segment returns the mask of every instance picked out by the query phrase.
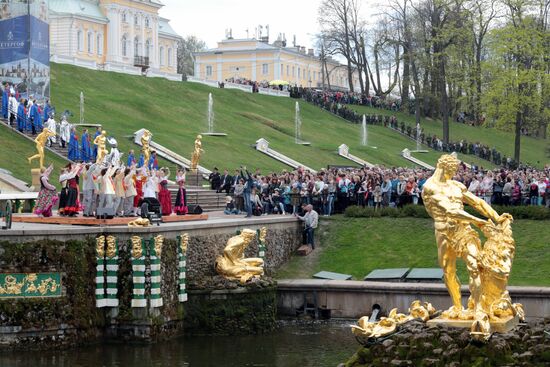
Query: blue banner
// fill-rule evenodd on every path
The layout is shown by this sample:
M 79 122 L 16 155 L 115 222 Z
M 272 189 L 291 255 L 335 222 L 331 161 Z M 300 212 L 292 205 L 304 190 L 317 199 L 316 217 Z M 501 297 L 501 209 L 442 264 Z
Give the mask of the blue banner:
M 29 52 L 29 16 L 25 15 L 10 19 L 0 21 L 0 65 L 8 64 L 18 61 L 27 59 Z
M 31 44 L 30 55 L 31 59 L 36 61 L 40 63 L 45 66 L 49 66 L 49 24 L 33 16 L 30 16 L 30 24 Z

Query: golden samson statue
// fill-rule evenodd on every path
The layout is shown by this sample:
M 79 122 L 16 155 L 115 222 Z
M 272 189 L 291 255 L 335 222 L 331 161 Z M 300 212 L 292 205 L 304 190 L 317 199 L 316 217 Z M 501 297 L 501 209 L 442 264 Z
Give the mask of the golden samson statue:
M 151 155 L 150 146 L 150 142 L 152 137 L 152 133 L 148 130 L 144 130 L 140 140 L 141 140 L 143 157 L 144 157 L 144 163 L 145 167 L 149 167 L 150 153 Z
M 106 146 L 106 141 L 107 139 L 106 134 L 107 134 L 105 130 L 102 130 L 101 134 L 96 137 L 93 142 L 93 144 L 97 146 L 97 150 L 96 163 L 102 163 L 108 152 Z
M 227 242 L 223 254 L 217 257 L 215 265 L 216 271 L 227 279 L 234 280 L 238 280 L 243 284 L 254 278 L 258 278 L 265 273 L 263 268 L 264 262 L 259 258 L 244 258 L 244 251 L 254 239 L 256 235 L 255 231 L 248 229 L 244 229 L 240 234 L 230 238 Z
M 460 327 L 470 326 L 472 337 L 479 340 L 487 340 L 493 331 L 506 332 L 518 323 L 518 319 L 524 319 L 522 304 L 513 304 L 506 288 L 515 251 L 515 243 L 512 236 L 511 225 L 513 219 L 511 215 L 506 213 L 499 215 L 490 205 L 467 190 L 463 184 L 453 179 L 460 163 L 454 154 L 440 156 L 433 177 L 428 179 L 423 189 L 422 196 L 426 208 L 430 216 L 434 219 L 435 235 L 438 248 L 438 260 L 444 274 L 444 280 L 452 301 L 452 306 L 434 321 Z M 465 262 L 469 275 L 469 283 L 470 297 L 466 309 L 462 307 L 460 283 L 456 273 L 456 261 L 460 258 Z M 465 203 L 487 219 L 482 219 L 467 213 L 464 209 Z M 483 247 L 478 234 L 470 225 L 478 227 L 487 239 Z

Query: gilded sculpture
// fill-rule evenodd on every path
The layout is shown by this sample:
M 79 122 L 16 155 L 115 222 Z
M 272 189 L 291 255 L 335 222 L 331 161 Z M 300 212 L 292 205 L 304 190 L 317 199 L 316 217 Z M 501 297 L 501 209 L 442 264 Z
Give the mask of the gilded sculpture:
M 158 235 L 154 237 L 154 248 L 156 256 L 160 258 L 162 253 L 162 248 L 164 241 L 164 236 L 162 235 Z
M 470 326 L 472 338 L 486 341 L 494 330 L 505 331 L 517 324 L 517 320 L 524 317 L 522 305 L 512 303 L 506 288 L 515 250 L 515 243 L 512 237 L 511 224 L 513 219 L 511 215 L 506 213 L 499 215 L 490 205 L 467 190 L 463 184 L 452 179 L 456 173 L 460 163 L 454 154 L 440 156 L 436 169 L 432 177 L 428 179 L 423 189 L 422 195 L 427 211 L 434 220 L 435 234 L 438 250 L 438 261 L 443 270 L 445 283 L 452 300 L 452 305 L 438 320 L 460 320 Z M 459 257 L 465 262 L 469 275 L 470 298 L 466 309 L 462 306 L 459 280 L 456 273 L 456 262 Z M 467 204 L 488 219 L 482 219 L 467 213 L 463 204 Z M 478 234 L 470 225 L 478 227 L 488 239 L 483 247 Z M 461 326 L 460 322 L 454 323 L 448 325 Z
M 148 218 L 143 218 L 139 217 L 132 221 L 128 222 L 127 226 L 130 227 L 146 227 L 151 225 L 151 224 Z
M 189 234 L 187 233 L 182 233 L 180 237 L 180 249 L 182 254 L 185 254 L 187 251 L 189 240 Z
M 100 135 L 99 135 L 94 139 L 93 144 L 97 146 L 97 150 L 96 163 L 102 163 L 108 152 L 106 146 L 107 137 L 106 136 L 107 132 L 104 130 L 102 130 Z
M 137 236 L 132 236 L 131 239 L 132 248 L 131 251 L 132 258 L 133 258 L 137 259 L 142 257 L 143 255 L 142 241 L 141 237 Z
M 216 271 L 227 279 L 232 280 L 238 280 L 243 284 L 255 278 L 258 278 L 265 273 L 263 268 L 264 262 L 259 258 L 244 258 L 244 251 L 254 239 L 257 233 L 254 230 L 244 229 L 240 234 L 232 237 L 227 242 L 223 254 L 217 257 L 215 265 Z
M 420 319 L 427 322 L 435 312 L 434 308 L 429 302 L 422 303 L 416 299 L 410 306 L 408 315 L 397 312 L 397 307 L 391 310 L 387 317 L 382 317 L 378 322 L 370 322 L 368 316 L 364 316 L 359 319 L 357 325 L 351 325 L 352 333 L 358 337 L 369 339 L 370 338 L 380 338 L 391 334 L 396 331 L 398 326 L 411 320 L 416 319 Z
M 59 273 L 29 273 L 27 274 L 0 274 L 0 298 L 11 298 L 34 297 L 44 297 L 61 296 L 61 277 Z
M 148 166 L 150 158 L 151 151 L 150 150 L 150 142 L 152 137 L 152 133 L 148 130 L 144 130 L 142 135 L 141 138 L 142 151 L 144 159 L 145 165 Z
M 259 242 L 264 243 L 265 243 L 267 232 L 267 228 L 265 227 L 261 227 L 259 231 Z
M 107 248 L 106 253 L 108 258 L 112 258 L 116 256 L 116 239 L 114 236 L 110 235 L 106 237 Z
M 34 139 L 36 146 L 37 154 L 27 158 L 30 165 L 34 159 L 39 159 L 40 169 L 45 169 L 44 165 L 45 155 L 44 149 L 49 138 L 56 136 L 56 133 L 51 130 L 44 128 L 40 134 Z
M 102 258 L 105 256 L 105 236 L 103 235 L 99 235 L 101 236 L 96 237 L 96 249 L 97 257 Z
M 202 143 L 201 138 L 202 140 L 202 135 L 197 135 L 197 136 L 194 143 L 194 150 L 192 154 L 191 162 L 191 166 L 190 169 L 196 173 L 197 169 L 201 155 L 204 151 L 202 148 Z

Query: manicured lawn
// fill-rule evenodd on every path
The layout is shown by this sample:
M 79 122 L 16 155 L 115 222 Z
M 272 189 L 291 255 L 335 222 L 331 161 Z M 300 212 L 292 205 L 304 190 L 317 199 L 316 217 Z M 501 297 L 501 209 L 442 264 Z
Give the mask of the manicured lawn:
M 31 180 L 30 166 L 26 158 L 36 154 L 35 144 L 21 136 L 13 132 L 1 122 L 0 124 L 0 156 L 2 159 L 0 162 L 0 167 L 9 170 L 17 178 L 30 184 Z M 54 170 L 51 177 L 50 182 L 59 187 L 58 178 L 61 168 L 68 163 L 51 152 L 47 151 L 45 162 L 46 168 L 50 163 L 54 163 Z M 32 168 L 38 168 L 38 160 L 34 160 L 32 164 Z
M 451 141 L 460 141 L 462 138 L 469 142 L 480 142 L 490 147 L 494 147 L 508 157 L 513 156 L 514 146 L 514 133 L 485 127 L 474 127 L 464 124 L 450 121 L 450 137 Z M 521 146 L 521 161 L 532 165 L 541 168 L 546 164 L 550 163 L 550 159 L 543 153 L 550 143 L 550 139 L 537 139 L 529 137 L 522 137 Z M 399 121 L 404 121 L 408 126 L 416 126 L 414 115 L 401 112 L 396 112 L 362 106 L 350 106 L 359 113 L 364 114 L 390 115 L 395 115 Z M 442 138 L 442 126 L 440 120 L 427 119 L 421 118 L 421 124 L 426 134 L 435 135 Z
M 160 78 L 149 78 L 89 70 L 71 66 L 52 64 L 52 100 L 58 111 L 70 110 L 75 113 L 74 121 L 78 118 L 80 90 L 85 94 L 85 121 L 93 123 L 102 123 L 110 135 L 115 135 L 123 151 L 137 147 L 126 137 L 144 126 L 154 133 L 154 140 L 186 157 L 190 157 L 195 136 L 206 130 L 208 94 L 212 93 L 214 101 L 215 131 L 228 133 L 227 137 L 204 136 L 203 141 L 204 153 L 201 163 L 207 167 L 236 168 L 243 164 L 251 168 L 258 167 L 264 171 L 279 170 L 288 167 L 251 148 L 260 137 L 268 139 L 271 147 L 317 170 L 330 164 L 345 165 L 354 164 L 336 155 L 338 146 L 343 143 L 349 145 L 351 153 L 375 164 L 384 164 L 390 166 L 413 166 L 399 155 L 404 148 L 415 149 L 415 143 L 411 140 L 382 127 L 369 127 L 369 144 L 378 148 L 361 147 L 360 128 L 305 102 L 300 102 L 302 122 L 302 139 L 311 142 L 311 147 L 294 144 L 295 99 L 250 94 L 235 90 L 217 89 L 194 83 L 171 82 Z M 429 157 L 430 163 L 435 163 L 434 157 Z
M 360 280 L 371 271 L 378 268 L 425 267 L 437 267 L 437 251 L 431 219 L 407 218 L 348 218 L 337 216 L 322 220 L 321 225 L 317 232 L 320 248 L 307 257 L 295 257 L 277 273 L 277 278 L 311 278 L 314 273 L 322 270 L 352 274 L 355 280 Z M 513 225 L 514 237 L 516 241 L 516 254 L 509 284 L 516 285 L 550 286 L 550 227 L 547 221 L 518 220 Z M 459 276 L 463 283 L 467 284 L 467 272 L 461 259 L 459 263 Z

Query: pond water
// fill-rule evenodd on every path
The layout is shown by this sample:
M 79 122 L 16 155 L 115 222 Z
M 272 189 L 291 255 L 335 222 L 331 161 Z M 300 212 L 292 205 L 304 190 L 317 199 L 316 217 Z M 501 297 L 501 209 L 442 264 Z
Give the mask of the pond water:
M 283 322 L 277 331 L 265 335 L 225 337 L 209 337 L 205 336 L 183 337 L 168 341 L 149 345 L 123 344 L 101 344 L 59 351 L 37 352 L 12 352 L 0 354 L 0 366 L 11 367 L 109 367 L 114 366 L 127 367 L 163 366 L 170 367 L 249 367 L 334 367 L 350 358 L 359 346 L 350 331 L 349 321 L 331 321 L 329 322 Z

